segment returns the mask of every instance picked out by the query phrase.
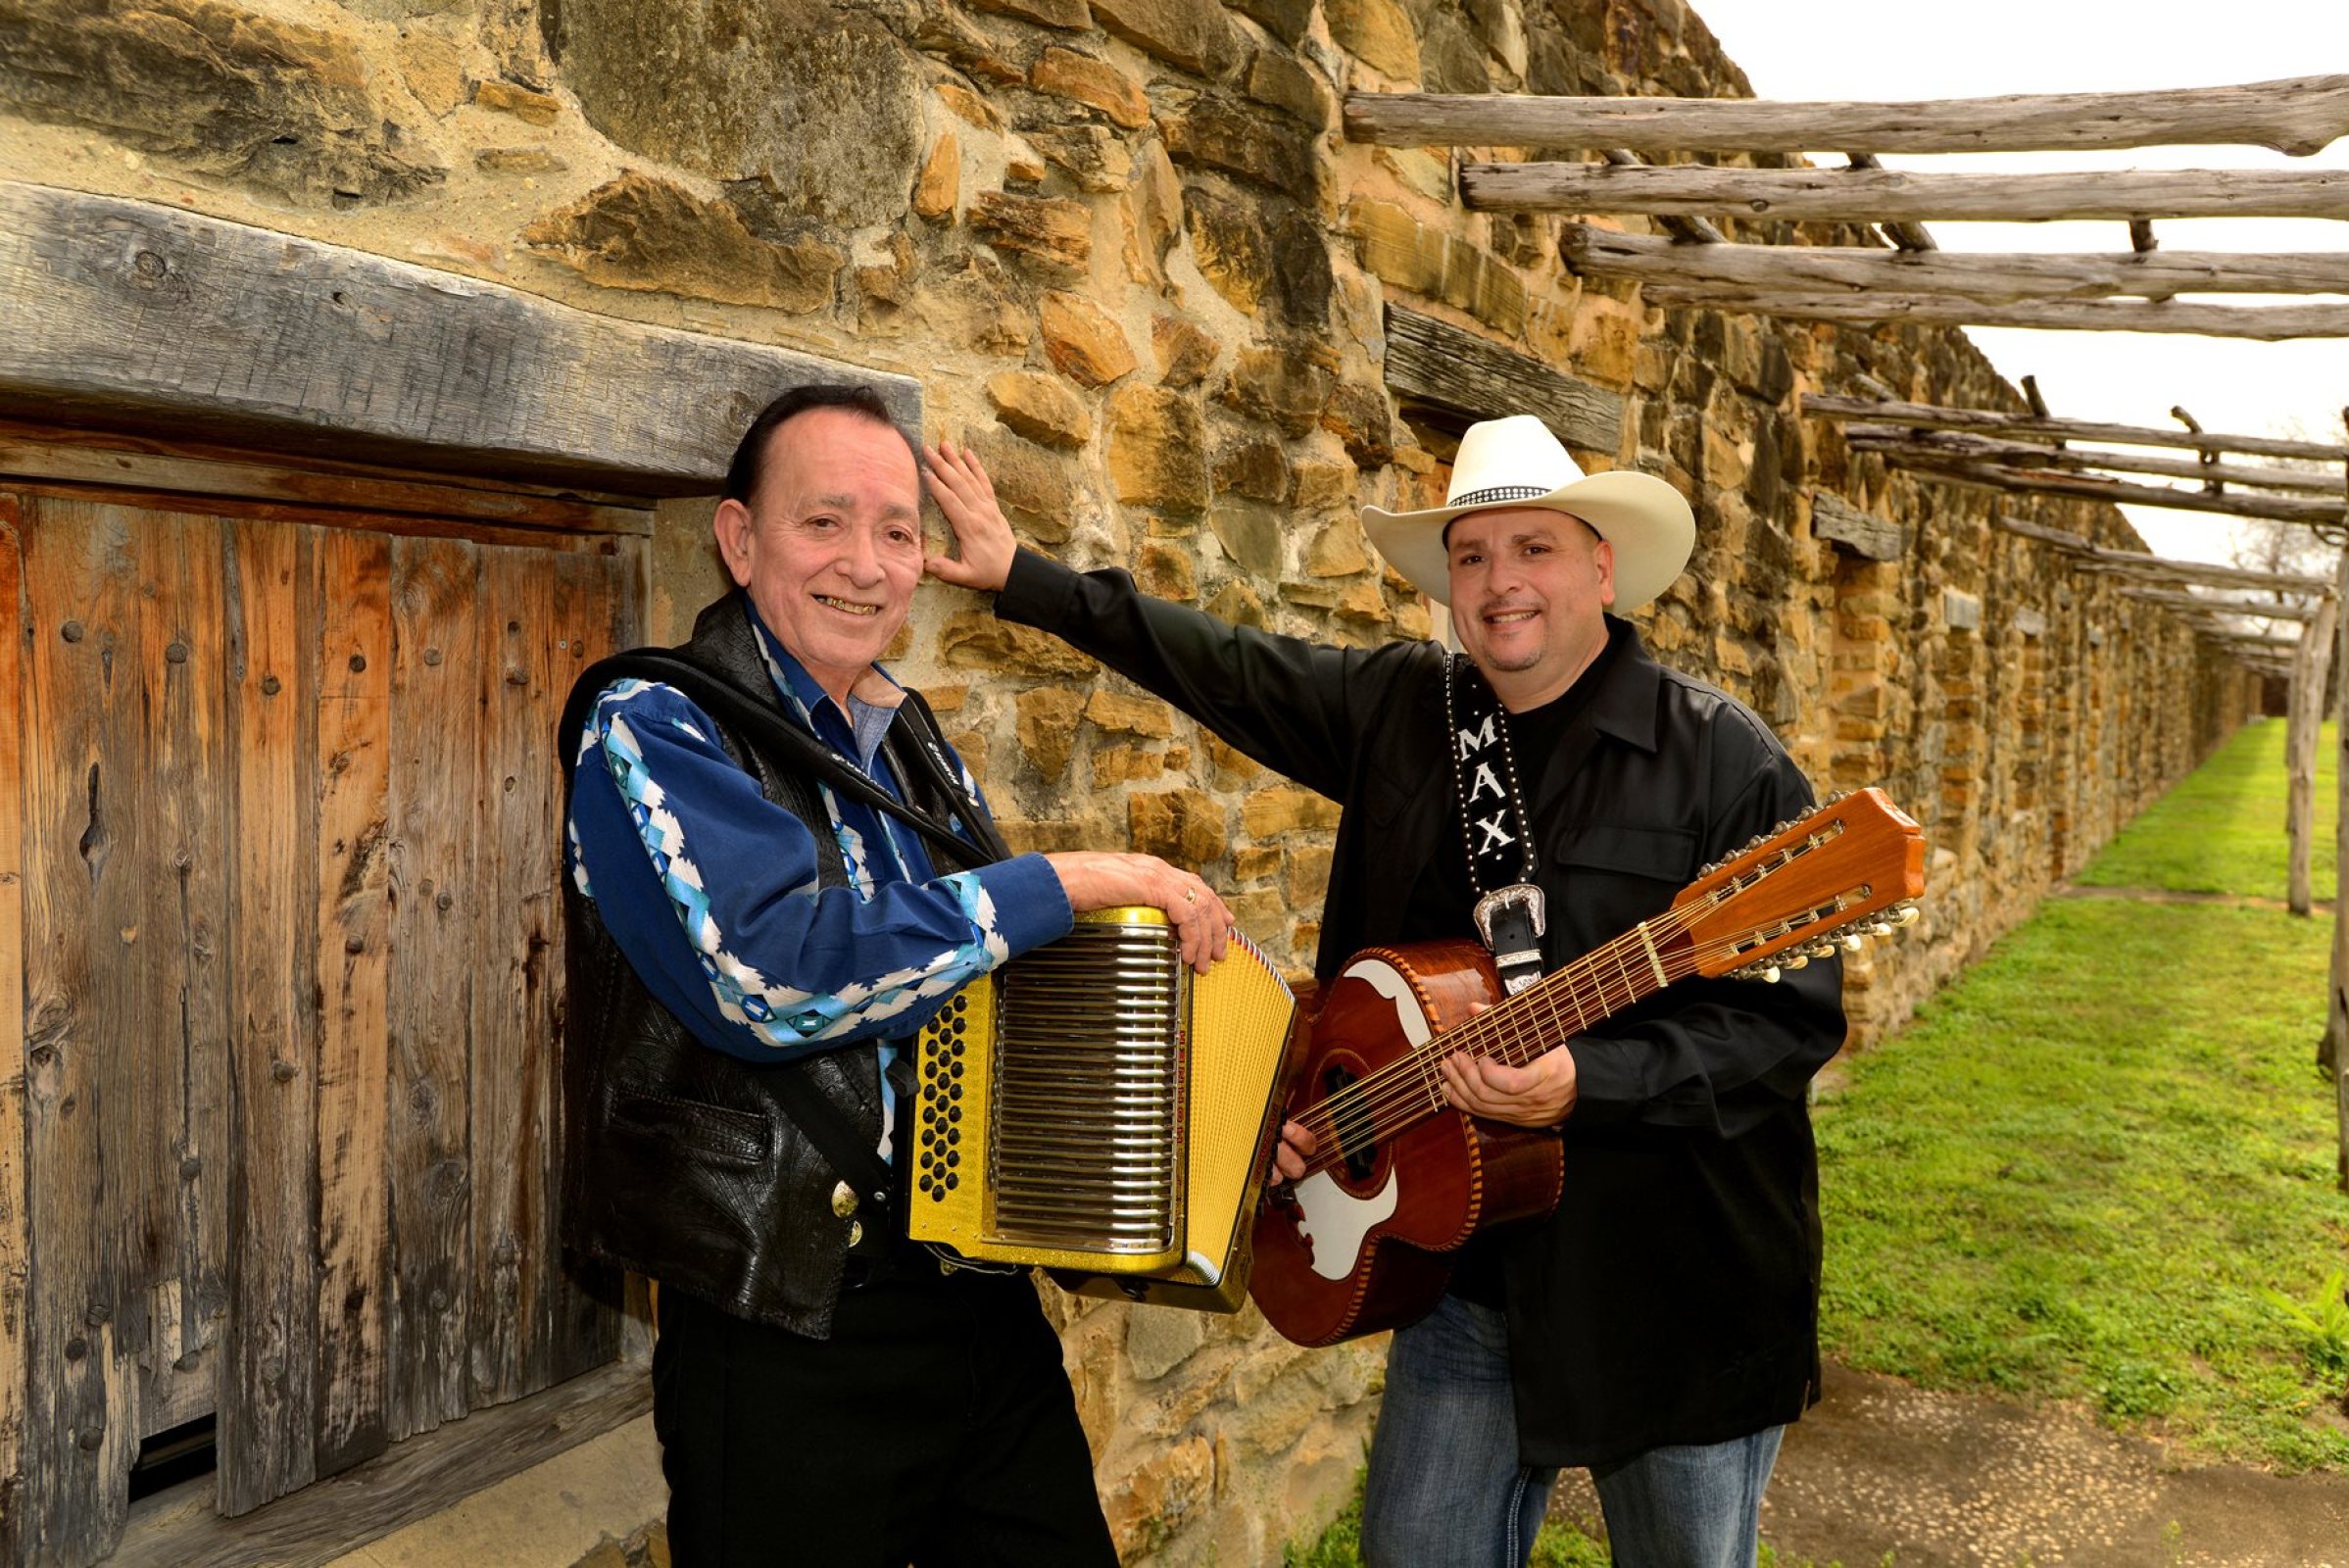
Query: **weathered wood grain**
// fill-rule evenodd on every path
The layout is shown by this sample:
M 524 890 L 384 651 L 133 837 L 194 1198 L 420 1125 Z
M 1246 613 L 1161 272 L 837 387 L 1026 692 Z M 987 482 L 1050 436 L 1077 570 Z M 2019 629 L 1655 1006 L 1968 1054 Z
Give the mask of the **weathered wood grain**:
M 318 1281 L 315 1274 L 317 1026 L 314 1004 L 316 800 L 306 757 L 315 746 L 315 660 L 304 631 L 318 624 L 312 560 L 314 530 L 280 525 L 240 528 L 225 599 L 229 612 L 229 706 L 234 798 L 231 1003 L 236 1172 L 233 1182 L 230 1291 L 218 1418 L 219 1502 L 223 1514 L 238 1515 L 309 1483 L 315 1476 Z
M 57 432 L 0 420 L 0 472 L 119 488 L 139 487 L 170 494 L 230 497 L 357 512 L 363 527 L 388 517 L 416 516 L 475 520 L 514 527 L 596 533 L 644 534 L 652 530 L 651 509 L 546 494 L 378 475 L 347 464 L 311 466 L 193 453 L 183 444 L 105 432 L 75 431 L 63 441 Z
M 2051 440 L 2078 440 L 2331 462 L 2349 462 L 2349 447 L 2290 439 L 2134 426 L 2067 418 L 2048 418 L 1989 410 L 1965 409 L 1805 392 L 1799 402 L 1804 415 L 1836 419 L 1864 419 L 1882 423 L 1926 428 L 1952 429 Z
M 136 1123 L 137 1106 L 112 1102 L 123 1074 L 110 1056 L 136 1053 L 138 935 L 142 912 L 137 847 L 140 802 L 138 623 L 132 516 L 122 509 L 44 500 L 27 509 L 24 596 L 39 612 L 28 651 L 24 766 L 27 863 L 24 958 L 27 1028 L 27 1210 L 32 1261 L 28 1319 L 30 1377 L 23 1529 L 33 1560 L 94 1561 L 110 1549 L 125 1516 L 127 1474 L 139 1442 L 136 1372 L 123 1366 L 123 1307 L 136 1308 L 132 1337 L 144 1338 L 144 1292 L 123 1300 L 120 1226 L 150 1221 L 141 1195 L 108 1179 L 109 1155 L 130 1157 L 129 1136 L 109 1150 L 112 1115 Z
M 25 1554 L 22 1521 L 27 1498 L 24 1471 L 28 1372 L 27 1315 L 30 1255 L 26 1219 L 25 1022 L 24 979 L 24 710 L 21 653 L 29 632 L 23 591 L 23 501 L 14 494 L 0 493 L 0 1563 L 15 1564 Z
M 0 400 L 73 419 L 94 414 L 215 438 L 262 436 L 275 449 L 534 477 L 582 477 L 613 489 L 707 492 L 756 411 L 788 386 L 855 378 L 879 390 L 907 429 L 919 431 L 918 386 L 910 378 L 854 369 L 785 350 L 631 323 L 557 306 L 510 288 L 149 203 L 0 181 Z
M 390 541 L 382 534 L 321 529 L 316 541 L 316 592 L 321 614 L 317 661 L 316 861 L 319 1053 L 318 1080 L 318 1265 L 316 1455 L 319 1475 L 333 1474 L 382 1449 L 389 1441 L 386 1397 L 391 1274 L 386 1233 L 387 1021 L 390 970 L 388 841 L 392 652 Z
M 2219 598 L 2153 588 L 2122 588 L 2123 597 L 2141 602 L 2212 615 L 2236 615 L 2307 623 L 2315 617 L 2318 610 L 2310 604 L 2279 601 L 2270 602 Z
M 465 1415 L 470 1340 L 470 1041 L 478 961 L 472 945 L 486 913 L 474 840 L 483 808 L 480 785 L 482 692 L 480 676 L 483 615 L 496 612 L 479 597 L 477 547 L 458 542 L 401 536 L 391 546 L 391 605 L 393 623 L 390 879 L 393 959 L 388 1016 L 390 1061 L 389 1221 L 397 1312 L 391 1323 L 389 1427 L 395 1441 Z
M 1542 362 L 1420 313 L 1390 304 L 1385 314 L 1388 333 L 1387 385 L 1401 398 L 1427 403 L 1470 421 L 1522 413 L 1539 416 L 1568 445 L 1612 456 L 1620 446 L 1624 401 L 1621 396 L 1556 371 Z
M 234 1521 L 194 1509 L 145 1531 L 134 1525 L 108 1568 L 315 1568 L 638 1417 L 650 1408 L 650 1384 L 641 1368 L 616 1365 L 550 1389 L 536 1398 L 481 1412 L 432 1434 L 396 1445 L 381 1455 Z
M 629 536 L 601 533 L 572 534 L 472 523 L 461 519 L 418 516 L 401 516 L 398 529 L 404 535 L 593 554 L 615 554 L 629 545 Z M 208 495 L 202 499 L 203 509 L 220 518 L 326 527 L 368 528 L 378 521 L 358 511 L 341 512 L 316 507 Z M 12 482 L 18 493 L 29 496 L 51 496 L 89 503 L 151 507 L 157 499 L 153 491 L 59 480 L 27 479 Z
M 562 904 L 563 782 L 571 753 L 548 722 L 543 724 L 554 854 L 547 875 L 556 878 L 556 894 L 549 909 L 553 933 L 549 966 L 553 997 L 547 1024 L 547 1165 L 541 1195 L 541 1256 L 551 1328 L 552 1376 L 558 1383 L 612 1362 L 619 1353 L 622 1284 L 615 1270 L 564 1260 L 560 1238 L 561 1158 L 563 1147 L 562 1054 L 566 999 L 563 993 Z M 556 640 L 548 695 L 559 710 L 578 674 L 599 658 L 645 641 L 637 589 L 644 576 L 641 559 L 579 556 L 563 559 L 554 568 Z
M 2153 332 L 2263 341 L 2349 337 L 2349 305 L 2324 304 L 2264 307 L 2122 300 L 2059 300 L 1990 305 L 1952 295 L 1880 292 L 1863 298 L 1837 293 L 1761 288 L 1649 284 L 1642 289 L 1646 303 L 1659 307 L 1711 310 L 1861 325 L 1991 325 L 2046 330 Z
M 1578 274 L 1632 277 L 1645 282 L 1826 294 L 1949 294 L 1985 304 L 2137 296 L 2159 300 L 2183 292 L 2285 294 L 2349 293 L 2349 251 L 2269 254 L 2165 251 L 2098 255 L 1883 250 L 1860 247 L 1741 244 L 1688 245 L 1654 235 L 1634 234 L 1571 222 L 1560 233 L 1561 256 Z
M 1889 466 L 1946 482 L 2012 493 L 2047 494 L 2317 525 L 2338 525 L 2345 519 L 2338 502 L 2232 494 L 2213 494 L 2202 490 L 2136 484 L 2093 474 L 2070 474 L 1904 449 L 1890 449 L 1880 453 Z
M 1991 520 L 1999 530 L 2057 547 L 2077 569 L 2177 584 L 2319 594 L 2331 586 L 2330 579 L 2291 573 L 2274 573 L 2211 564 L 2184 561 L 2100 547 L 2079 535 L 2000 514 Z
M 1391 145 L 1622 147 L 1639 150 L 1948 152 L 2046 150 L 2209 144 L 2261 145 L 2293 155 L 2310 155 L 2349 131 L 2349 75 L 2317 75 L 2244 84 L 2144 92 L 2038 94 L 1898 102 L 1799 102 L 1638 96 L 1572 97 L 1530 94 L 1347 93 L 1344 113 L 1347 139 Z
M 222 575 L 227 536 L 217 518 L 153 511 L 136 521 L 143 725 L 137 743 L 146 783 L 139 874 L 144 904 L 139 966 L 145 987 L 139 1021 L 115 1025 L 127 1037 L 116 1049 L 138 1074 L 139 1116 L 109 1115 L 110 1161 L 145 1170 L 161 1256 L 145 1260 L 138 1278 L 150 1288 L 150 1340 L 142 1362 L 141 1432 L 147 1437 L 215 1411 L 218 1341 L 226 1309 L 228 1148 L 227 889 L 229 872 Z
M 1844 432 L 1854 451 L 1895 452 L 1909 450 L 2022 466 L 2076 472 L 2106 470 L 2156 475 L 2307 495 L 2335 496 L 2341 491 L 2341 475 L 2319 470 L 2159 458 L 2082 448 L 2050 446 L 1951 431 L 1921 431 L 1901 427 L 1852 424 Z
M 1896 560 L 1907 551 L 1908 529 L 1897 523 L 1864 511 L 1832 494 L 1822 493 L 1813 496 L 1812 530 L 1816 537 L 1832 540 L 1863 559 L 1883 561 Z
M 2296 642 L 2292 671 L 2287 689 L 2287 908 L 2293 913 L 2306 916 L 2313 911 L 2313 829 L 2315 817 L 2315 784 L 2325 686 L 2331 661 L 2333 623 L 2339 609 L 2338 600 L 2328 595 L 2315 608 L 2314 616 Z
M 1458 171 L 1463 205 L 1472 210 L 1726 217 L 1806 221 L 1887 222 L 1948 220 L 2030 221 L 2091 220 L 2120 221 L 2205 217 L 2349 218 L 2349 171 L 2229 170 L 2015 174 L 1935 173 L 1839 169 L 1749 170 L 1689 166 L 1470 163 Z
M 476 1406 L 504 1402 L 550 1382 L 552 1325 L 546 1290 L 550 1262 L 546 1181 L 553 1167 L 553 1000 L 559 958 L 557 786 L 549 713 L 559 709 L 563 693 L 555 689 L 555 644 L 568 635 L 557 619 L 556 563 L 520 550 L 481 552 L 482 807 L 473 873 L 478 892 L 472 1042 L 471 1402 Z

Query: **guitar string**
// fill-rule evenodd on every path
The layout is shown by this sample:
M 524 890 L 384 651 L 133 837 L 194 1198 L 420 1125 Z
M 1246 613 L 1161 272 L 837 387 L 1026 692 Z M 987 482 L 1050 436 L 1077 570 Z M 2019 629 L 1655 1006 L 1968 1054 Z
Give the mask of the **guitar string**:
M 1525 1045 L 1527 1062 L 1549 1048 L 1542 1041 L 1572 1037 L 1595 1017 L 1604 1017 L 1700 970 L 1705 960 L 1737 956 L 1751 932 L 1657 956 L 1667 973 L 1661 985 L 1651 983 L 1654 972 L 1637 927 L 1593 951 L 1525 996 L 1527 1005 L 1479 1014 L 1300 1112 L 1295 1119 L 1313 1133 L 1322 1150 L 1307 1162 L 1307 1175 L 1344 1160 L 1341 1120 L 1360 1135 L 1366 1129 L 1374 1139 L 1390 1135 L 1445 1103 L 1435 1063 L 1449 1053 L 1498 1041 L 1503 1049 L 1489 1054 L 1517 1065 L 1517 1046 Z M 1725 886 L 1705 901 L 1666 912 L 1646 925 L 1647 935 L 1672 938 L 1738 888 Z M 1624 1000 L 1612 1003 L 1605 969 L 1611 965 Z M 1818 916 L 1840 911 L 1832 903 L 1817 906 Z

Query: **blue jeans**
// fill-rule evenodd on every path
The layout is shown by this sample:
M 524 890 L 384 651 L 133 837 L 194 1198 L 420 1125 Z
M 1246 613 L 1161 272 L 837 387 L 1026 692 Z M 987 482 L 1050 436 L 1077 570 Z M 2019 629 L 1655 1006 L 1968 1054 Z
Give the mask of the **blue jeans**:
M 1446 1296 L 1431 1316 L 1395 1334 L 1391 1345 L 1383 1405 L 1373 1442 L 1363 1513 L 1362 1551 L 1366 1568 L 1523 1568 L 1557 1471 L 1520 1464 L 1504 1317 L 1500 1312 Z M 1784 1432 L 1777 1428 L 1718 1445 L 1662 1447 L 1593 1470 L 1616 1568 L 1751 1568 L 1755 1561 L 1759 1504 Z

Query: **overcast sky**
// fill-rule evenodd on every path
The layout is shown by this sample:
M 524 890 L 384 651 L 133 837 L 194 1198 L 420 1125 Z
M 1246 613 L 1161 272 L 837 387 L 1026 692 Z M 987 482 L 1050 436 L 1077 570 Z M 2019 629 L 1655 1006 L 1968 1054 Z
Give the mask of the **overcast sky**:
M 1765 99 L 1911 100 L 2019 93 L 2127 91 L 2233 84 L 2349 71 L 2349 0 L 2232 0 L 2225 6 L 2170 0 L 1973 0 L 1962 8 L 1897 0 L 1693 0 L 1694 7 Z M 2281 435 L 2294 420 L 2313 438 L 2339 444 L 2349 392 L 2349 338 L 2268 343 L 2164 334 L 2034 331 L 1975 327 L 1965 329 L 2012 381 L 2032 372 L 2056 416 L 2171 427 L 2170 407 L 2182 404 L 2209 431 Z M 2291 159 L 2258 148 L 2206 147 L 2003 155 L 1886 156 L 1888 167 L 1954 171 L 2166 168 L 2349 168 L 2349 137 L 2311 158 Z M 2349 221 L 2205 219 L 2156 224 L 2164 250 L 2285 251 L 2349 250 Z M 1945 222 L 1931 225 L 1944 250 L 2126 252 L 2127 226 L 2117 223 L 1989 224 Z M 2171 510 L 2128 509 L 2158 553 L 2225 560 L 2227 519 Z M 2263 304 L 2258 296 L 2199 296 L 2215 303 Z

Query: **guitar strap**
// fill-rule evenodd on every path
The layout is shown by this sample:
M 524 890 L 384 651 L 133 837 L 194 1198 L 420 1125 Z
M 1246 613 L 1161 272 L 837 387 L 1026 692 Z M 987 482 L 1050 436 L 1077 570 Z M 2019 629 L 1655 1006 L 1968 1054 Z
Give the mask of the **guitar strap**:
M 1545 898 L 1535 881 L 1538 866 L 1530 824 L 1515 765 L 1505 710 L 1474 663 L 1463 656 L 1447 652 L 1444 689 L 1446 737 L 1454 777 L 1454 798 L 1476 903 L 1473 915 L 1478 933 L 1493 956 L 1505 995 L 1515 995 L 1542 978 L 1540 939 L 1545 930 Z

